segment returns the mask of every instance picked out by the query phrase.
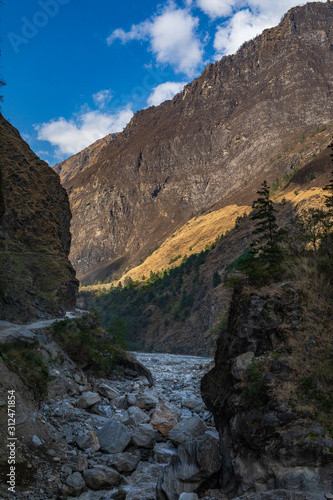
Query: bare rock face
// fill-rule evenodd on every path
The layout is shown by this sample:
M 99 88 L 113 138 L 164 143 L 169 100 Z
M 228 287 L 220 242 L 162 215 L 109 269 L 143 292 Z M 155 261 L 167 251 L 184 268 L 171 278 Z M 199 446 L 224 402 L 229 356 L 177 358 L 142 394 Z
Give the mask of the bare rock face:
M 113 264 L 134 264 L 195 213 L 219 203 L 226 204 L 227 200 L 252 201 L 254 193 L 264 178 L 271 181 L 291 171 L 299 160 L 293 149 L 303 135 L 320 126 L 326 126 L 333 122 L 332 87 L 333 8 L 331 3 L 312 3 L 290 10 L 277 27 L 268 30 L 243 46 L 235 55 L 226 57 L 217 63 L 208 65 L 200 77 L 185 87 L 183 92 L 161 105 L 138 112 L 124 131 L 113 141 L 104 147 L 92 166 L 64 183 L 69 195 L 73 214 L 71 260 L 81 277 L 98 269 L 114 270 Z M 245 184 L 247 184 L 247 199 L 242 199 Z M 270 161 L 282 154 L 281 161 Z
M 74 308 L 76 300 L 77 284 L 74 270 L 68 259 L 71 237 L 69 229 L 71 216 L 66 192 L 61 186 L 58 177 L 46 163 L 40 160 L 23 140 L 16 130 L 0 115 L 0 129 L 1 137 L 0 160 L 1 169 L 0 186 L 0 310 L 1 318 L 13 321 L 27 321 L 36 317 L 46 318 L 63 314 L 64 310 Z

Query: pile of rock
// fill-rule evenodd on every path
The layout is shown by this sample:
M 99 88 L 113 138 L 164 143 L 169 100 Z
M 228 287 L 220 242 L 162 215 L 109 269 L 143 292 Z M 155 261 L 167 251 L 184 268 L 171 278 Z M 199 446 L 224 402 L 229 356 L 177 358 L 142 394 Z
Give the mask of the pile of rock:
M 221 467 L 218 436 L 213 427 L 212 416 L 205 408 L 200 395 L 199 384 L 203 374 L 212 360 L 193 357 L 158 354 L 149 355 L 137 354 L 138 358 L 152 370 L 155 385 L 151 385 L 152 377 L 115 375 L 107 380 L 94 377 L 88 377 L 67 359 L 54 363 L 50 373 L 53 379 L 49 385 L 49 400 L 42 404 L 38 417 L 43 422 L 56 442 L 54 448 L 40 435 L 31 436 L 31 446 L 50 457 L 53 465 L 49 470 L 40 466 L 37 474 L 37 483 L 20 497 L 35 500 L 49 498 L 89 500 L 100 499 L 152 500 L 159 499 L 177 500 L 183 492 L 182 498 L 196 499 L 195 490 L 214 475 Z M 59 353 L 55 347 L 52 358 L 59 359 Z M 34 470 L 37 464 L 33 461 L 31 466 Z

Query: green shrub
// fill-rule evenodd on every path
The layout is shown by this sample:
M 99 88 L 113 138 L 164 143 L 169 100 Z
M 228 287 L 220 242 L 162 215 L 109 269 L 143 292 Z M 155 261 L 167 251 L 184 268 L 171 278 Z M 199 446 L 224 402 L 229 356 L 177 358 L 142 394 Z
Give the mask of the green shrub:
M 119 355 L 123 352 L 117 336 L 121 338 L 123 334 L 123 326 L 114 319 L 113 328 L 111 325 L 111 333 L 108 334 L 101 328 L 99 319 L 96 313 L 94 313 L 75 320 L 66 319 L 55 323 L 52 327 L 54 338 L 71 358 L 75 362 L 83 369 L 87 370 L 91 369 L 101 375 L 109 375 L 113 369 Z M 114 332 L 118 325 L 117 333 Z

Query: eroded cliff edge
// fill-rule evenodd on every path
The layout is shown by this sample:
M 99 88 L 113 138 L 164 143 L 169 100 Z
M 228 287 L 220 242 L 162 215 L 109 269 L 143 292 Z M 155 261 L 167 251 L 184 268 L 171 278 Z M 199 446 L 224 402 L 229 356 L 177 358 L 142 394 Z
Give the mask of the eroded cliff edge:
M 62 315 L 65 311 L 75 307 L 78 282 L 75 277 L 75 272 L 68 259 L 71 239 L 70 228 L 71 215 L 66 191 L 61 187 L 58 175 L 34 154 L 15 128 L 0 115 L 0 132 L 1 136 L 0 151 L 0 311 L 1 319 L 16 322 L 24 322 L 36 318 L 45 318 Z

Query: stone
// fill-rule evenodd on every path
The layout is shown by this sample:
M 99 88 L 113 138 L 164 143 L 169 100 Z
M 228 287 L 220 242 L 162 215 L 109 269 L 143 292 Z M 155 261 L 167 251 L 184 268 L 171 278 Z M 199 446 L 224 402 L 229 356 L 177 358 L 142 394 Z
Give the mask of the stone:
M 139 396 L 136 403 L 138 407 L 144 410 L 148 410 L 148 411 L 154 408 L 155 408 L 158 403 L 158 399 L 155 395 L 150 392 L 145 392 Z
M 85 487 L 85 482 L 80 472 L 74 472 L 73 474 L 66 478 L 65 484 L 67 488 L 65 489 L 69 492 L 68 493 L 74 496 L 78 496 L 82 491 Z
M 105 462 L 107 466 L 111 466 L 115 468 L 119 473 L 129 472 L 133 472 L 136 468 L 139 462 L 140 457 L 128 452 L 121 453 L 117 453 L 109 455 L 102 457 L 103 462 Z
M 88 463 L 87 459 L 83 456 L 68 456 L 66 463 L 66 465 L 76 472 L 81 472 L 88 468 Z
M 118 472 L 113 469 L 103 465 L 99 465 L 91 469 L 88 469 L 83 472 L 83 477 L 85 482 L 90 489 L 97 490 L 107 488 L 119 485 L 122 479 L 122 477 Z
M 199 500 L 199 498 L 197 494 L 195 493 L 186 493 L 184 492 L 179 496 L 179 500 Z
M 132 435 L 131 431 L 124 425 L 116 420 L 110 420 L 97 432 L 97 436 L 99 440 L 102 450 L 111 453 L 118 453 L 123 451 L 129 443 L 131 439 Z
M 220 445 L 219 440 L 214 433 L 207 431 L 205 434 L 193 439 L 189 439 L 178 447 L 178 456 L 172 459 L 169 465 L 164 468 L 163 473 L 159 479 L 157 487 L 157 500 L 163 500 L 166 498 L 169 500 L 177 500 L 182 493 L 193 493 L 206 481 L 212 476 L 218 472 L 221 467 L 221 462 Z
M 127 395 L 127 401 L 130 407 L 131 406 L 135 406 L 137 401 L 137 396 L 138 395 L 134 394 L 131 393 Z
M 133 406 L 128 408 L 128 409 L 125 413 L 121 421 L 124 425 L 128 425 L 137 426 L 142 423 L 147 423 L 150 419 L 148 415 L 142 410 L 138 407 Z
M 32 441 L 34 445 L 38 447 L 42 446 L 43 443 L 42 442 L 38 437 L 34 435 L 32 438 Z
M 233 360 L 232 365 L 231 372 L 234 378 L 238 380 L 242 380 L 244 377 L 254 357 L 254 353 L 252 352 L 247 352 L 238 356 Z
M 129 404 L 127 398 L 127 396 L 119 396 L 112 399 L 111 403 L 113 408 L 123 409 L 127 410 L 129 408 Z
M 156 407 L 150 422 L 154 429 L 158 430 L 164 437 L 167 437 L 171 429 L 178 423 L 177 416 L 172 407 L 166 403 L 162 403 Z
M 193 396 L 182 397 L 182 406 L 194 412 L 198 413 L 203 412 L 204 408 L 204 404 L 202 400 Z
M 204 434 L 206 430 L 206 426 L 199 416 L 195 416 L 188 418 L 184 418 L 171 429 L 168 436 L 172 443 L 177 445 L 184 442 L 189 438 L 192 438 Z
M 112 416 L 112 410 L 110 406 L 111 405 L 105 405 L 100 402 L 98 402 L 91 406 L 89 409 L 90 412 L 103 417 L 110 419 Z
M 99 450 L 100 448 L 100 444 L 98 439 L 96 435 L 93 431 L 88 429 L 88 430 L 83 431 L 79 432 L 75 439 L 77 444 L 81 450 L 85 451 L 87 453 L 93 453 Z
M 136 428 L 132 437 L 132 443 L 138 447 L 149 448 L 153 448 L 156 440 L 157 431 L 149 424 L 140 424 Z
M 170 463 L 171 458 L 175 457 L 177 455 L 177 451 L 175 446 L 170 442 L 169 441 L 165 443 L 156 443 L 154 447 L 154 458 L 157 462 L 162 464 L 166 464 Z
M 82 394 L 77 403 L 77 406 L 83 409 L 86 409 L 101 400 L 101 398 L 98 393 L 89 391 Z
M 88 381 L 86 375 L 81 372 L 78 372 L 74 374 L 74 379 L 77 384 L 84 386 L 88 384 Z
M 97 386 L 97 390 L 102 396 L 106 397 L 111 400 L 115 398 L 120 396 L 120 395 L 119 391 L 113 388 L 106 384 L 100 384 Z

